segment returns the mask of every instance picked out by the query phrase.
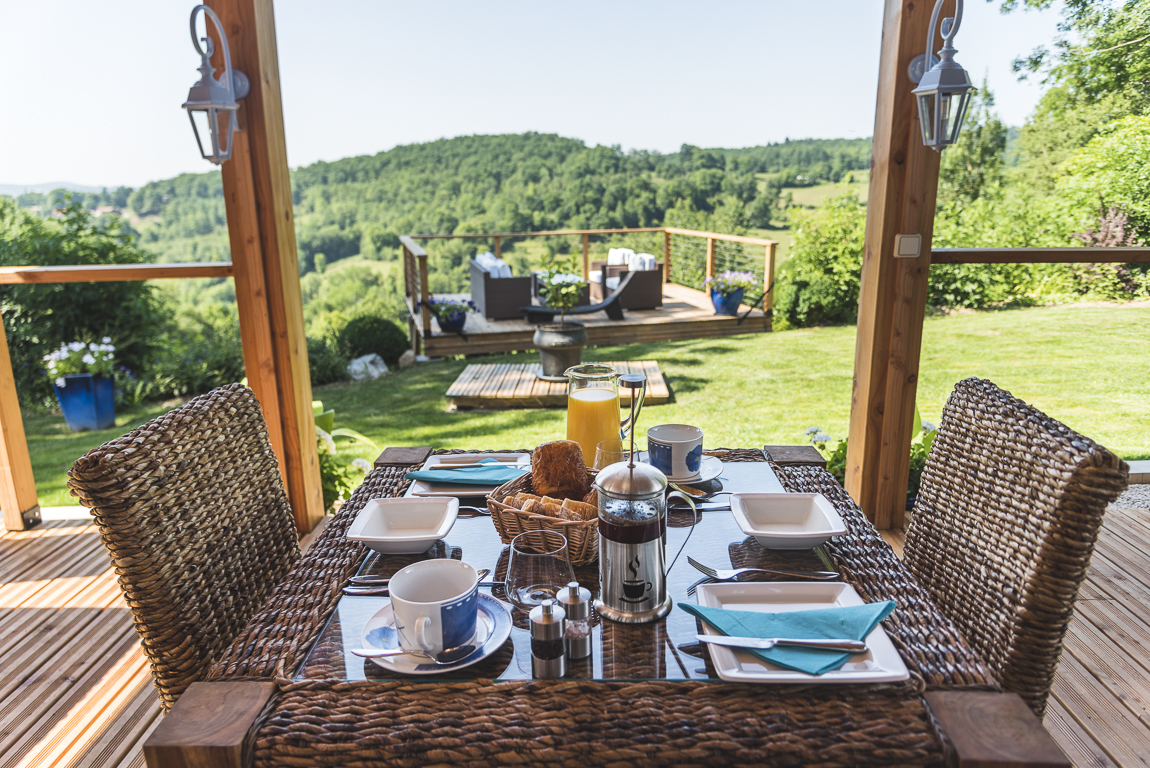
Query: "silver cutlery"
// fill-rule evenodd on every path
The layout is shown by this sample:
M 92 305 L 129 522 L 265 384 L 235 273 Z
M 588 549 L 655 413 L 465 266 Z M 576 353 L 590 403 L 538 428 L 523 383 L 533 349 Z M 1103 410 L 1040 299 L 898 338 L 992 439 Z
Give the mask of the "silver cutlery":
M 672 481 L 668 481 L 668 485 L 673 489 L 686 494 L 697 501 L 706 501 L 718 496 L 725 495 L 729 495 L 733 492 L 722 491 L 706 492 L 687 485 L 682 485 Z
M 356 656 L 367 658 L 379 658 L 406 655 L 411 655 L 431 660 L 440 665 L 453 664 L 472 654 L 477 647 L 473 645 L 466 645 L 444 650 L 436 654 L 432 654 L 416 651 L 407 651 L 401 648 L 393 649 L 352 649 L 351 653 Z
M 741 575 L 747 573 L 763 573 L 786 576 L 796 578 L 818 580 L 832 580 L 838 578 L 839 574 L 833 571 L 791 571 L 775 569 L 757 568 L 742 568 L 730 570 L 718 570 L 702 564 L 688 556 L 687 559 L 690 564 L 705 575 L 719 581 L 728 581 L 737 579 Z
M 461 517 L 467 517 L 490 516 L 490 512 L 488 509 L 479 507 L 460 505 L 458 509 Z M 463 514 L 466 510 L 469 514 Z
M 732 647 L 759 650 L 769 650 L 777 645 L 834 650 L 855 653 L 865 652 L 868 648 L 865 642 L 846 639 L 804 639 L 740 637 L 720 635 L 705 635 L 701 634 L 696 636 L 699 642 Z

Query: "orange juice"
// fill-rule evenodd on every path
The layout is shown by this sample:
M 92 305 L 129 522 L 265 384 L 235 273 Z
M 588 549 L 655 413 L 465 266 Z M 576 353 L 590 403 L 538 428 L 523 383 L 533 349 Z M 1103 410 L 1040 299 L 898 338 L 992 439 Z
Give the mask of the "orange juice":
M 619 397 L 615 389 L 599 388 L 583 388 L 570 393 L 568 397 L 567 439 L 577 441 L 581 446 L 587 467 L 593 466 L 597 445 L 600 441 L 620 437 L 620 410 Z

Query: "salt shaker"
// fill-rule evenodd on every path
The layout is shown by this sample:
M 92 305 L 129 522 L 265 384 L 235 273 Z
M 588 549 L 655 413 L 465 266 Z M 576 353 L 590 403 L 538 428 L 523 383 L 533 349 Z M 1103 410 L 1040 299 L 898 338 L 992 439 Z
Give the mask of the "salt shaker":
M 558 594 L 558 601 L 566 612 L 565 647 L 567 657 L 572 660 L 585 659 L 591 652 L 590 600 L 592 595 L 589 590 L 580 587 L 578 582 L 572 581 Z
M 566 660 L 564 647 L 565 611 L 552 599 L 546 599 L 540 605 L 532 609 L 529 615 L 533 677 L 540 679 L 552 679 L 564 677 L 566 671 Z

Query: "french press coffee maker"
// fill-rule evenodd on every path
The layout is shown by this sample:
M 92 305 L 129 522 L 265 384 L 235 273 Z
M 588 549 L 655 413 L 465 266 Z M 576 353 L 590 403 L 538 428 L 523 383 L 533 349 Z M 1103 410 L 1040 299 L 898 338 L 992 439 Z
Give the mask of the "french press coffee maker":
M 659 620 L 669 613 L 673 603 L 667 592 L 667 574 L 674 563 L 666 566 L 667 502 L 668 497 L 679 497 L 689 504 L 698 523 L 698 515 L 693 500 L 681 492 L 666 493 L 668 481 L 662 472 L 649 464 L 636 461 L 634 438 L 635 397 L 631 397 L 632 407 L 629 460 L 610 465 L 599 472 L 593 485 L 598 495 L 600 593 L 594 607 L 601 617 L 621 623 L 645 623 Z M 633 391 L 645 387 L 646 377 L 640 374 L 624 374 L 619 377 L 619 385 Z

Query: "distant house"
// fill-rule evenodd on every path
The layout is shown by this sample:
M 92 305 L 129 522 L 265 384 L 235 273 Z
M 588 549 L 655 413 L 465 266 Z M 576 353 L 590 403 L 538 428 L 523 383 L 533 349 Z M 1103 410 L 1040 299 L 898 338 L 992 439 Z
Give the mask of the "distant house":
M 98 206 L 91 211 L 91 214 L 96 216 L 103 215 L 120 215 L 121 211 L 118 207 L 106 205 L 104 206 Z

